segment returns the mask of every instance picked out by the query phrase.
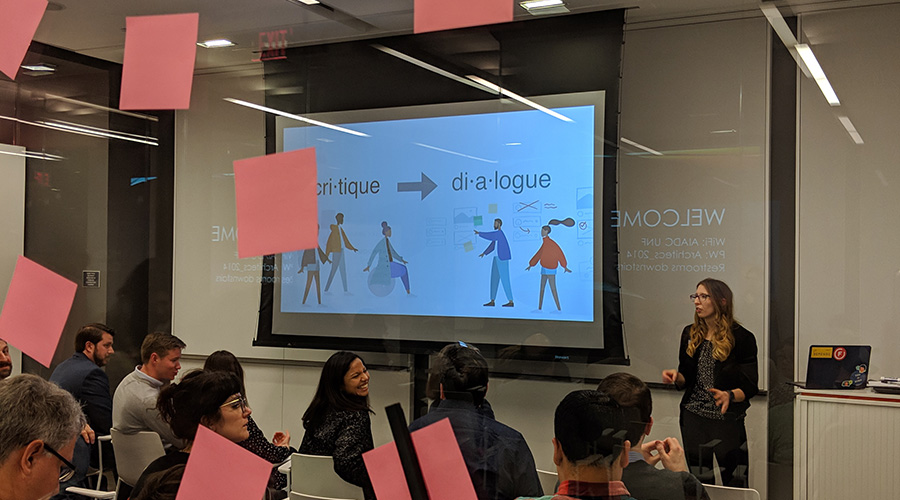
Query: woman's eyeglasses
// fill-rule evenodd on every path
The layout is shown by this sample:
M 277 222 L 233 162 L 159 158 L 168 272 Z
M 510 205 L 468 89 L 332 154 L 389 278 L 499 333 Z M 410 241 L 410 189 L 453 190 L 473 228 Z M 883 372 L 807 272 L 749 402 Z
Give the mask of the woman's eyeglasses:
M 227 402 L 221 405 L 220 404 L 220 408 L 229 407 L 232 409 L 236 410 L 240 409 L 242 412 L 249 407 L 249 405 L 246 398 L 242 396 L 238 396 L 238 397 Z
M 694 293 L 689 296 L 691 300 L 695 300 L 698 298 L 702 300 L 700 301 L 704 301 L 710 298 L 710 294 L 700 294 Z
M 70 462 L 48 444 L 44 442 L 44 449 L 49 452 L 61 461 L 65 465 L 60 469 L 59 480 L 61 483 L 70 480 L 75 474 L 75 465 Z

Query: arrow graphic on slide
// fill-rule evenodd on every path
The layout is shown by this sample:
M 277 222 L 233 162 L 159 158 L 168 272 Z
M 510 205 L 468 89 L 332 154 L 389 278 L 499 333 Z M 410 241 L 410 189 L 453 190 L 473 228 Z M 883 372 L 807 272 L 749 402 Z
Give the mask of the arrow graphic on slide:
M 417 191 L 421 192 L 421 199 L 423 199 L 434 190 L 437 186 L 434 182 L 423 173 L 421 173 L 421 182 L 397 182 L 397 191 L 400 192 Z

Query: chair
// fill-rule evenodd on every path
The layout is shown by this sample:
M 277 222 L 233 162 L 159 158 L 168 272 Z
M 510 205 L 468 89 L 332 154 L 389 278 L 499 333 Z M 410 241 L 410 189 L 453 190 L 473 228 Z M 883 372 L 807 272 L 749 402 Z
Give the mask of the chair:
M 291 483 L 290 500 L 308 499 L 323 500 L 363 500 L 362 489 L 343 480 L 334 470 L 333 458 L 329 456 L 319 456 L 294 453 L 291 458 Z
M 134 486 L 146 467 L 153 461 L 165 454 L 161 439 L 157 433 L 149 431 L 141 431 L 134 434 L 124 434 L 116 428 L 111 429 L 112 443 L 116 460 L 117 471 L 119 476 L 116 487 L 117 497 L 123 482 L 130 486 Z
M 557 490 L 558 478 L 558 473 L 539 469 L 536 469 L 538 474 L 543 493 L 546 495 L 551 495 L 555 494 Z
M 73 486 L 66 488 L 66 492 L 93 498 L 104 500 L 112 500 L 116 498 L 116 491 L 105 491 L 101 490 L 102 482 L 105 473 L 103 463 L 103 447 L 101 443 L 111 441 L 111 435 L 97 436 L 98 454 L 98 470 L 89 472 L 88 476 L 96 475 L 97 477 L 95 489 L 86 488 Z
M 760 495 L 757 490 L 750 488 L 741 488 L 703 484 L 704 488 L 708 493 L 710 500 L 760 500 Z

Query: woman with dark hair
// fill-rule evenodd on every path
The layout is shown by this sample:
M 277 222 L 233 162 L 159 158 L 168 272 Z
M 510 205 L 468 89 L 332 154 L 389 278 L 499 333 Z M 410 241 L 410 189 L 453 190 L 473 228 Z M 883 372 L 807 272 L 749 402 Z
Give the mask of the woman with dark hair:
M 290 434 L 286 431 L 275 432 L 272 442 L 269 442 L 252 417 L 248 416 L 248 426 L 249 438 L 237 444 L 274 464 L 283 462 L 289 458 L 294 451 L 290 446 Z M 234 374 L 240 380 L 241 394 L 246 395 L 243 370 L 237 358 L 227 350 L 219 350 L 208 356 L 204 364 L 204 370 L 225 372 Z M 268 486 L 274 490 L 283 490 L 287 484 L 287 480 L 285 475 L 273 469 L 269 481 Z
M 325 362 L 314 398 L 302 418 L 305 433 L 298 453 L 333 457 L 335 472 L 347 482 L 361 487 L 367 500 L 376 498 L 362 458 L 362 453 L 374 448 L 371 427 L 368 394 L 369 374 L 362 359 L 352 352 L 338 351 Z
M 723 281 L 707 278 L 699 283 L 695 293 L 690 295 L 695 307 L 694 322 L 684 328 L 681 337 L 678 369 L 662 371 L 663 382 L 686 390 L 681 402 L 680 424 L 687 461 L 693 471 L 702 466 L 712 469 L 712 453 L 717 457 L 724 486 L 748 487 L 749 467 L 746 429 L 744 423 L 750 399 L 758 393 L 758 371 L 757 346 L 755 336 L 735 321 L 733 311 L 733 293 Z M 713 441 L 717 442 L 703 460 L 701 446 Z M 736 474 L 738 466 L 746 466 L 746 471 Z
M 185 375 L 180 383 L 170 385 L 162 389 L 158 399 L 157 408 L 163 418 L 169 425 L 176 436 L 188 444 L 181 450 L 169 453 L 155 460 L 147 467 L 138 480 L 131 494 L 132 499 L 139 497 L 150 475 L 180 465 L 186 465 L 198 427 L 202 425 L 236 443 L 246 440 L 249 436 L 247 425 L 251 410 L 241 392 L 241 384 L 237 377 L 231 373 L 196 370 Z

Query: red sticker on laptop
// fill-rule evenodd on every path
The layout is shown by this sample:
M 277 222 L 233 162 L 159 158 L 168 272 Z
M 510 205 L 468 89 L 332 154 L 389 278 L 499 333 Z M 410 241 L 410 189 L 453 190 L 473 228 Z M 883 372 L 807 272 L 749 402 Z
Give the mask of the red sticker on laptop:
M 846 357 L 847 353 L 846 349 L 842 347 L 838 347 L 834 349 L 834 353 L 833 355 L 836 360 L 840 361 L 844 359 Z

